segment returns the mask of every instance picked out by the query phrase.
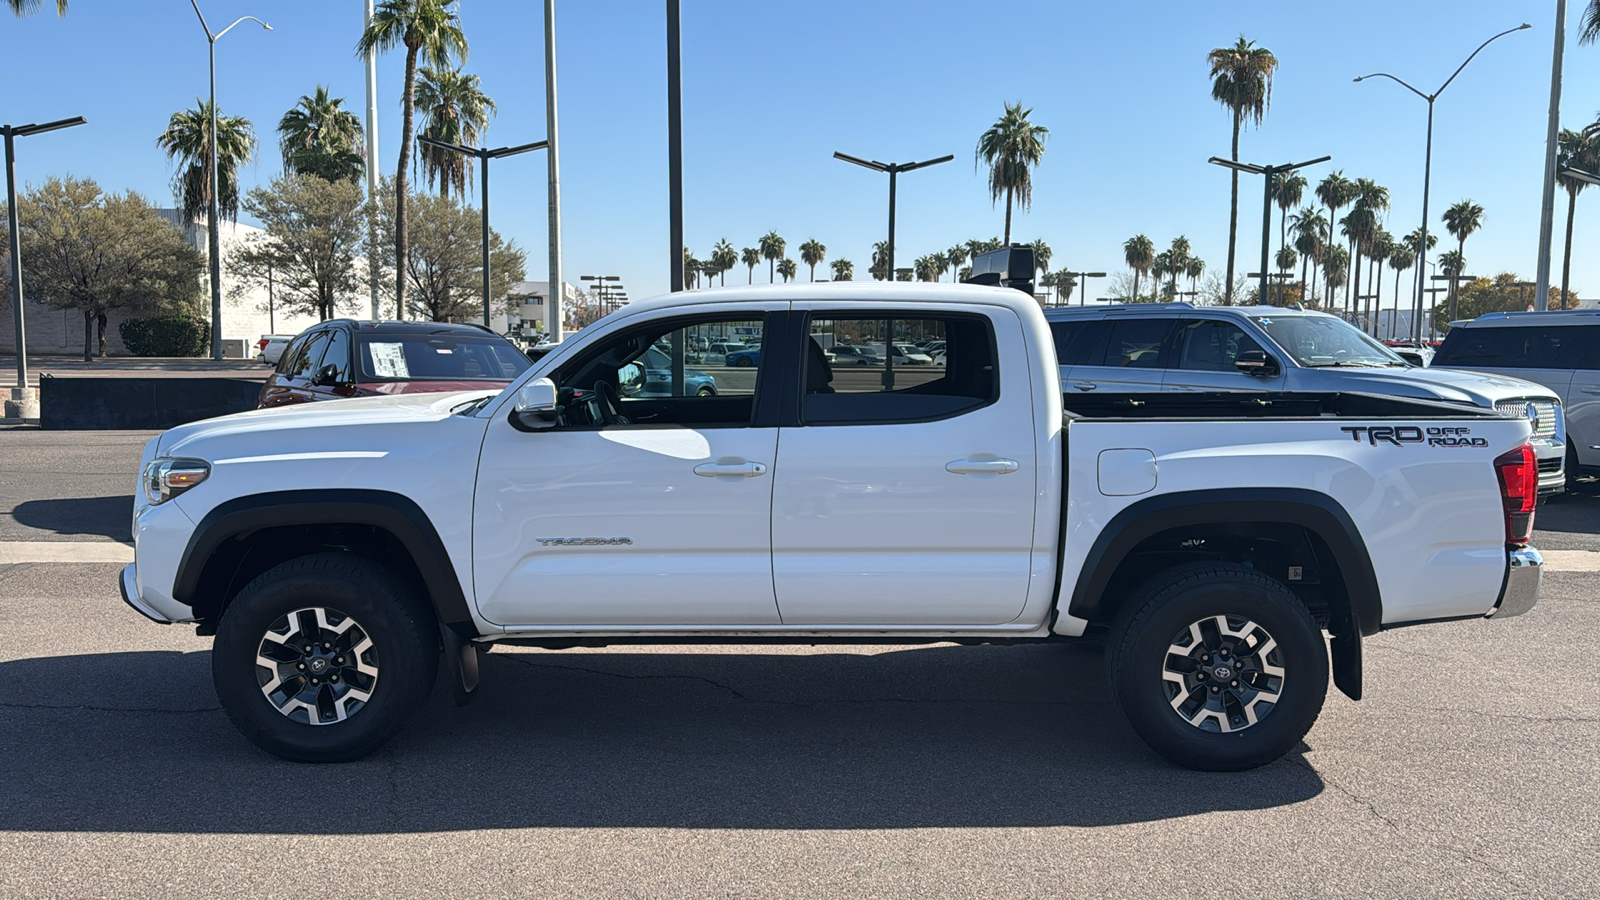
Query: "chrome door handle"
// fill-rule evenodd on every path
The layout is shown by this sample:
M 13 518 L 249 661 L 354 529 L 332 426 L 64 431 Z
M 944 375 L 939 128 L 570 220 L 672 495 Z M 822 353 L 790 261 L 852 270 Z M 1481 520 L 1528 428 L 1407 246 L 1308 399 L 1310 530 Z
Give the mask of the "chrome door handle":
M 713 463 L 706 463 L 698 465 L 693 470 L 696 475 L 707 477 L 753 477 L 764 475 L 767 471 L 767 466 L 758 462 L 753 462 L 738 460 L 726 460 Z
M 1091 391 L 1096 389 L 1098 385 L 1093 382 L 1075 382 L 1073 386 L 1079 390 L 1084 391 Z
M 996 475 L 1010 474 L 1018 471 L 1019 465 L 1015 460 L 1005 459 L 988 459 L 978 460 L 969 458 L 950 462 L 944 467 L 948 472 L 960 475 L 981 475 L 985 474 Z

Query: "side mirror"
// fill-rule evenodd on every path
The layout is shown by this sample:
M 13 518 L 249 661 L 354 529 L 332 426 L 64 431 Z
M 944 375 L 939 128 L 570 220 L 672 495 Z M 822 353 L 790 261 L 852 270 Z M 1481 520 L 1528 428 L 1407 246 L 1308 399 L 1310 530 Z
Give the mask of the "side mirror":
M 327 364 L 320 368 L 313 380 L 312 385 L 326 387 L 338 385 L 338 370 L 336 365 L 332 364 Z
M 554 425 L 558 408 L 558 396 L 556 387 L 551 379 L 540 377 L 532 380 L 518 390 L 515 401 L 513 415 L 522 425 L 531 428 L 548 428 Z
M 1239 352 L 1235 362 L 1236 369 L 1245 374 L 1263 378 L 1276 376 L 1279 372 L 1279 365 L 1277 361 L 1263 350 L 1256 349 Z

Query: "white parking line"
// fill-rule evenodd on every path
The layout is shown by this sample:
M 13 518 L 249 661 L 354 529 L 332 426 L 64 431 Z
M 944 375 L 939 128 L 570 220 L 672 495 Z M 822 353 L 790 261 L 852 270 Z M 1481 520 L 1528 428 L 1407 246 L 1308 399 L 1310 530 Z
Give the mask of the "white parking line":
M 134 551 L 132 547 L 121 543 L 90 541 L 11 541 L 0 543 L 0 565 L 31 563 L 129 563 L 134 562 Z
M 1559 572 L 1593 572 L 1600 571 L 1600 551 L 1580 550 L 1540 550 L 1545 562 L 1545 567 L 1548 571 Z

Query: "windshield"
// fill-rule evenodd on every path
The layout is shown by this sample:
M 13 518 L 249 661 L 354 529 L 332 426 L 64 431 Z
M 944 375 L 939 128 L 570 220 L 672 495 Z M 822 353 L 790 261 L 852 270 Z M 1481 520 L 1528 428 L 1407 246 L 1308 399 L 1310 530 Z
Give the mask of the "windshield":
M 1288 315 L 1259 317 L 1256 321 L 1280 346 L 1303 367 L 1343 366 L 1362 367 L 1401 367 L 1409 365 L 1377 341 L 1343 320 L 1325 316 Z
M 453 334 L 381 334 L 361 337 L 360 342 L 360 359 L 363 382 L 396 381 L 510 381 L 531 366 L 531 361 L 511 344 L 501 339 Z

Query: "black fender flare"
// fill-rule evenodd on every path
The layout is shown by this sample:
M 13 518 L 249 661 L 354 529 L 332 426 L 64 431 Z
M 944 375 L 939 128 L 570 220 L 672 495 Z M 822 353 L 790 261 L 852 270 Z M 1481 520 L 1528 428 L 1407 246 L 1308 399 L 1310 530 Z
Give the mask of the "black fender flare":
M 178 566 L 172 597 L 179 602 L 192 606 L 208 560 L 225 541 L 250 532 L 268 528 L 328 524 L 369 525 L 388 531 L 399 541 L 416 565 L 440 623 L 467 638 L 478 634 L 450 556 L 427 514 L 408 497 L 389 491 L 369 489 L 314 489 L 269 492 L 242 496 L 221 503 L 205 515 L 191 535 Z
M 1067 610 L 1073 616 L 1090 620 L 1105 619 L 1100 600 L 1116 570 L 1136 545 L 1158 533 L 1187 526 L 1249 522 L 1281 523 L 1303 527 L 1320 538 L 1329 550 L 1343 578 L 1348 600 L 1349 627 L 1336 630 L 1331 644 L 1335 682 L 1352 700 L 1361 698 L 1361 637 L 1378 633 L 1382 626 L 1382 598 L 1369 553 L 1358 528 L 1342 505 L 1322 492 L 1297 488 L 1232 488 L 1177 492 L 1135 502 L 1114 516 L 1096 539 L 1077 578 Z

